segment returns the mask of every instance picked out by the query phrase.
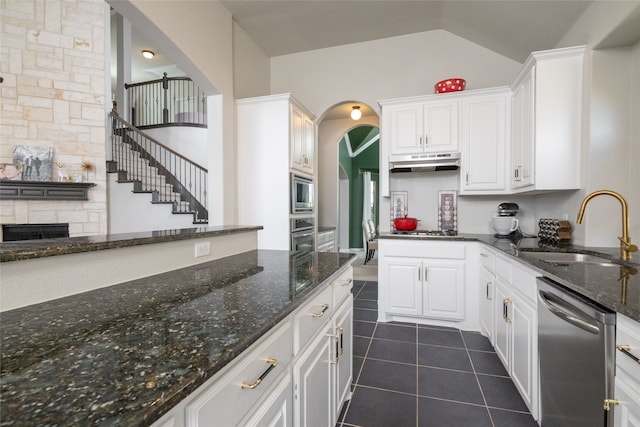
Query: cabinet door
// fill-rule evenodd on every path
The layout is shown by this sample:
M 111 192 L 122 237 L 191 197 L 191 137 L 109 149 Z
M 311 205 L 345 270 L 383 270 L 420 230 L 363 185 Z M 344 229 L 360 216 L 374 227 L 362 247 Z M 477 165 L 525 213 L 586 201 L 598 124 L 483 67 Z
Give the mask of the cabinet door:
M 495 290 L 494 309 L 495 321 L 494 348 L 498 356 L 509 373 L 511 329 L 510 327 L 511 321 L 507 313 L 510 300 L 508 297 L 509 292 L 507 287 L 500 279 L 496 278 L 494 282 L 495 283 L 494 292 Z
M 384 308 L 386 312 L 394 314 L 403 314 L 415 316 L 422 316 L 422 259 L 385 257 L 382 272 L 386 277 L 387 288 L 387 307 Z
M 431 318 L 454 320 L 465 320 L 465 292 L 464 263 L 455 261 L 451 262 L 441 261 L 435 262 L 428 260 L 424 262 L 423 285 L 423 316 Z
M 294 425 L 299 427 L 314 426 L 331 426 L 334 418 L 332 411 L 333 406 L 332 401 L 332 362 L 334 362 L 335 340 L 331 336 L 334 329 L 329 325 L 319 333 L 306 350 L 294 364 Z
M 424 112 L 422 136 L 421 142 L 423 145 L 423 151 L 430 152 L 453 151 L 458 150 L 459 144 L 458 134 L 459 124 L 458 118 L 459 112 L 459 101 L 447 101 L 445 102 L 433 102 L 425 104 L 423 111 Z
M 515 90 L 512 99 L 512 130 L 511 153 L 511 187 L 515 189 L 532 185 L 534 184 L 534 146 L 535 112 L 534 107 L 535 97 L 534 93 L 535 89 L 535 66 Z
M 507 315 L 511 321 L 511 356 L 509 373 L 515 385 L 518 389 L 534 418 L 538 419 L 537 406 L 537 381 L 538 376 L 537 345 L 537 321 L 536 308 L 513 294 L 510 304 L 507 304 Z
M 304 148 L 305 140 L 305 117 L 303 112 L 294 107 L 291 107 L 291 126 L 290 145 L 291 143 L 290 152 L 290 167 L 304 172 L 304 156 L 305 146 Z
M 486 336 L 487 336 L 492 344 L 494 343 L 494 279 L 495 277 L 492 272 L 483 266 L 481 266 L 479 276 L 479 317 L 481 332 Z
M 303 150 L 302 157 L 302 166 L 307 173 L 313 174 L 314 165 L 315 149 L 315 136 L 314 123 L 306 114 L 303 118 L 303 132 L 302 139 L 303 137 L 302 146 Z
M 390 111 L 391 117 L 391 129 L 390 154 L 408 154 L 417 153 L 422 151 L 423 122 L 423 111 L 422 104 L 409 104 L 411 105 L 395 106 L 391 107 Z
M 337 355 L 337 362 L 334 366 L 334 374 L 335 385 L 333 388 L 335 395 L 333 400 L 334 404 L 332 412 L 334 416 L 331 425 L 335 424 L 342 406 L 350 397 L 352 378 L 352 340 L 353 332 L 352 328 L 353 320 L 353 298 L 351 295 L 336 312 L 333 333 L 337 336 L 335 346 L 335 351 Z
M 612 405 L 614 413 L 613 416 L 613 423 L 614 427 L 640 427 L 640 395 L 637 390 L 634 390 L 625 382 L 616 377 L 615 384 L 615 399 L 620 402 L 616 405 Z
M 476 193 L 484 191 L 493 192 L 506 190 L 506 146 L 508 122 L 507 108 L 508 98 L 507 94 L 501 94 L 463 100 L 462 131 L 462 166 L 461 193 L 468 192 Z
M 292 384 L 290 374 L 287 374 L 281 381 L 268 397 L 249 419 L 239 424 L 245 427 L 292 427 L 293 423 L 292 394 Z

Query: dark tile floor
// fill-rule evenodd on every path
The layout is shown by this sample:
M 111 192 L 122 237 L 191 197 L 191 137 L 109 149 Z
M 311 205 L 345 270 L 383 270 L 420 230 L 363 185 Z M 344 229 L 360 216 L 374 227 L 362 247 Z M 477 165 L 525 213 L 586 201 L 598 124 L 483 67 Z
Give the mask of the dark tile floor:
M 354 297 L 354 324 L 353 397 L 343 407 L 336 427 L 406 427 L 446 426 L 501 427 L 537 426 L 488 340 L 480 334 L 453 329 L 404 323 L 377 323 L 377 281 L 355 281 L 353 289 Z

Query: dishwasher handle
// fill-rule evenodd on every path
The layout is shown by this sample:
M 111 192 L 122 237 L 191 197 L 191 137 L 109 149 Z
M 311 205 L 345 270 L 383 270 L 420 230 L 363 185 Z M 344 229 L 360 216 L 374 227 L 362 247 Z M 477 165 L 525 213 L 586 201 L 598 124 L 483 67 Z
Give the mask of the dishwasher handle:
M 539 296 L 541 301 L 549 310 L 549 311 L 565 321 L 592 334 L 597 335 L 600 333 L 600 328 L 585 320 L 585 318 L 580 318 L 579 314 L 575 312 L 576 308 L 571 306 L 567 303 L 560 299 L 556 298 L 551 294 L 543 290 L 539 290 Z

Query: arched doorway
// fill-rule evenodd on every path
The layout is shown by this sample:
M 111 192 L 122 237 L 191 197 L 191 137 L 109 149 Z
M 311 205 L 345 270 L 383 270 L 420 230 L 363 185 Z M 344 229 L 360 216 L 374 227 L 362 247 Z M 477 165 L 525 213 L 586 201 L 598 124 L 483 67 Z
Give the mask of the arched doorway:
M 362 239 L 361 218 L 357 223 L 354 231 L 353 221 L 349 220 L 350 213 L 340 215 L 341 207 L 351 205 L 345 202 L 353 198 L 354 188 L 349 180 L 349 172 L 339 163 L 339 143 L 346 134 L 354 129 L 364 126 L 379 128 L 380 124 L 380 117 L 374 109 L 361 102 L 350 101 L 336 104 L 324 112 L 318 120 L 318 147 L 317 152 L 318 164 L 316 193 L 317 197 L 317 223 L 319 227 L 334 228 L 336 232 L 336 249 L 347 251 L 352 248 L 358 248 L 350 243 L 350 236 L 356 233 L 360 236 L 357 242 L 362 248 Z M 349 116 L 353 106 L 361 106 L 362 116 L 359 120 L 354 120 Z M 362 193 L 362 189 L 358 186 L 357 191 Z M 379 158 L 377 152 L 374 157 Z M 359 138 L 354 136 L 354 141 Z

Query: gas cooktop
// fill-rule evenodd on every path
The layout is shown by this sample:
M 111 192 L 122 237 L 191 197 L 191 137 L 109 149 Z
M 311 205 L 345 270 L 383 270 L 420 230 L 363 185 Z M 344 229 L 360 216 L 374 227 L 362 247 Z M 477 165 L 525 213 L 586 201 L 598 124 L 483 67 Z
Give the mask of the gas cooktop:
M 425 236 L 436 237 L 440 236 L 441 237 L 450 237 L 457 236 L 457 231 L 453 230 L 414 230 L 410 231 L 398 230 L 393 230 L 390 234 L 404 235 Z

